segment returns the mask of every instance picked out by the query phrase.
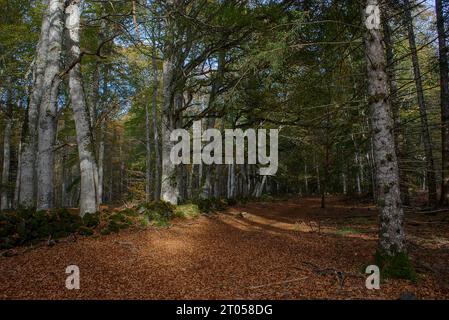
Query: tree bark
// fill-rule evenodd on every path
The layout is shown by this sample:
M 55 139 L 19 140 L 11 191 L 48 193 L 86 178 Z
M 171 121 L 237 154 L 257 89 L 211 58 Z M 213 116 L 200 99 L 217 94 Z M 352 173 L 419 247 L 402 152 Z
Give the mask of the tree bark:
M 160 148 L 158 128 L 157 115 L 157 101 L 159 85 L 158 72 L 158 68 L 157 64 L 155 48 L 153 48 L 152 58 L 153 80 L 152 110 L 153 124 L 153 133 L 155 157 L 155 164 L 154 187 L 154 199 L 160 199 L 161 185 L 161 179 L 160 174 L 162 170 L 161 165 L 161 161 Z M 152 44 L 155 46 L 155 43 Z
M 71 101 L 75 123 L 79 158 L 80 174 L 81 178 L 80 185 L 80 215 L 83 216 L 87 213 L 94 213 L 98 211 L 97 193 L 98 175 L 95 155 L 95 151 L 87 106 L 84 92 L 82 84 L 81 63 L 77 63 L 69 72 L 69 86 Z M 67 40 L 69 61 L 75 61 L 79 59 L 80 51 L 79 37 L 81 11 L 80 10 L 80 0 L 70 0 L 65 10 L 66 16 Z
M 378 192 L 378 197 L 377 204 L 380 216 L 379 243 L 379 252 L 389 256 L 393 256 L 406 251 L 406 242 L 403 224 L 403 211 L 401 202 L 397 159 L 395 149 L 393 131 L 393 120 L 390 112 L 391 108 L 388 97 L 388 85 L 386 69 L 386 61 L 383 44 L 383 37 L 381 31 L 377 29 L 367 29 L 367 33 L 365 41 L 365 48 L 367 59 L 367 69 L 368 91 L 371 114 L 372 130 L 374 150 L 374 157 L 376 165 L 376 181 Z M 373 5 L 378 6 L 379 4 L 377 0 L 367 0 L 367 6 Z
M 410 2 L 409 0 L 404 0 L 405 10 L 405 22 L 408 32 L 408 37 L 414 71 L 414 75 L 421 122 L 421 127 L 426 159 L 428 195 L 428 201 L 430 205 L 436 204 L 437 200 L 436 181 L 431 137 L 428 125 L 427 110 L 424 95 L 420 68 L 415 38 Z
M 12 133 L 13 113 L 12 103 L 11 98 L 8 93 L 7 112 L 5 119 L 5 124 L 3 138 L 3 157 L 2 178 L 1 183 L 0 210 L 6 210 L 11 208 L 11 204 L 9 195 L 11 194 L 9 185 L 10 173 L 11 151 L 11 137 Z
M 170 135 L 173 129 L 175 129 L 174 116 L 174 90 L 173 86 L 174 78 L 174 64 L 170 56 L 163 62 L 163 93 L 164 99 L 162 119 L 162 170 L 161 193 L 161 200 L 177 205 L 179 194 L 176 178 L 176 170 L 175 166 L 170 159 L 170 154 L 173 144 L 170 140 Z
M 54 179 L 54 147 L 56 135 L 56 120 L 58 91 L 61 80 L 59 77 L 62 41 L 64 4 L 62 0 L 50 0 L 49 4 L 50 8 L 50 24 L 48 38 L 48 42 L 47 63 L 44 76 L 44 90 L 39 110 L 38 144 L 37 165 L 37 210 L 47 210 L 53 207 L 54 195 L 53 181 Z
M 440 88 L 441 109 L 442 129 L 442 175 L 441 196 L 440 203 L 443 205 L 449 205 L 449 69 L 448 58 L 447 37 L 448 37 L 445 26 L 443 11 L 443 0 L 436 0 L 435 3 L 436 10 L 437 26 L 439 49 Z
M 151 155 L 151 142 L 150 121 L 150 117 L 149 106 L 146 102 L 145 107 L 145 118 L 146 140 L 146 169 L 145 173 L 146 183 L 145 187 L 146 195 L 146 201 L 149 202 L 151 197 L 150 195 L 151 189 Z
M 35 206 L 36 186 L 36 172 L 37 132 L 39 114 L 39 110 L 44 90 L 45 74 L 47 62 L 48 44 L 50 24 L 50 20 L 60 8 L 56 5 L 54 0 L 50 6 L 47 1 L 43 1 L 44 4 L 48 6 L 45 11 L 42 22 L 39 42 L 37 46 L 36 54 L 34 63 L 33 80 L 33 86 L 31 91 L 27 114 L 27 120 L 24 128 L 22 145 L 20 159 L 20 170 L 18 200 L 18 205 L 28 208 Z

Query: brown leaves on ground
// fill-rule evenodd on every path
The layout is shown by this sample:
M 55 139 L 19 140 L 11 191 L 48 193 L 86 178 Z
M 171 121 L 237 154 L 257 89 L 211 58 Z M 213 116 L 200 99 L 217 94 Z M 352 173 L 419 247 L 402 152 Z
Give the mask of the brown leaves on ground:
M 0 258 L 0 298 L 5 299 L 397 299 L 405 292 L 412 293 L 419 298 L 448 299 L 449 226 L 443 219 L 449 213 L 440 213 L 430 218 L 422 214 L 409 214 L 406 219 L 414 221 L 407 228 L 411 241 L 410 252 L 419 273 L 417 284 L 402 280 L 389 280 L 381 284 L 381 290 L 366 290 L 363 267 L 371 263 L 376 246 L 376 210 L 368 205 L 358 206 L 335 199 L 329 200 L 327 209 L 321 209 L 319 199 L 296 199 L 284 202 L 254 203 L 229 209 L 226 213 L 198 218 L 194 220 L 179 220 L 169 229 L 130 230 L 107 236 L 69 238 L 52 247 L 41 246 L 32 250 L 20 248 L 17 255 Z M 80 266 L 80 290 L 65 289 L 66 267 L 73 264 Z

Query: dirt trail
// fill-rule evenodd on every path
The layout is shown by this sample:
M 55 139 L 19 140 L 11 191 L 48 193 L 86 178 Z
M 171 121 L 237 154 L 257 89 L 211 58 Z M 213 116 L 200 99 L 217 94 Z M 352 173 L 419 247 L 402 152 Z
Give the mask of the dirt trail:
M 75 241 L 64 241 L 52 247 L 40 247 L 12 257 L 0 257 L 0 298 L 39 299 L 259 299 L 309 299 L 317 298 L 346 299 L 374 299 L 387 298 L 396 299 L 404 292 L 412 292 L 420 298 L 449 298 L 449 292 L 431 272 L 427 274 L 422 273 L 417 284 L 396 280 L 383 283 L 379 291 L 370 291 L 365 288 L 365 281 L 359 271 L 371 261 L 376 245 L 376 212 L 371 206 L 356 206 L 334 199 L 330 200 L 328 209 L 319 209 L 319 199 L 297 199 L 283 202 L 255 203 L 232 208 L 221 214 L 201 217 L 194 220 L 179 220 L 169 229 L 130 230 L 115 235 L 79 238 Z M 81 275 L 81 290 L 70 290 L 65 289 L 66 267 L 73 264 L 79 266 Z M 441 259 L 447 259 L 447 245 L 434 252 L 418 245 L 417 252 Z M 342 287 L 334 271 L 340 271 L 350 274 Z M 440 229 L 439 237 L 448 240 L 449 232 Z

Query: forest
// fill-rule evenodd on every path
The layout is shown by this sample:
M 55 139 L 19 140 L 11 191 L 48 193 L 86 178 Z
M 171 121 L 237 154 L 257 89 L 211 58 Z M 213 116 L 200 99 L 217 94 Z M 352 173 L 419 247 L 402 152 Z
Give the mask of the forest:
M 449 299 L 449 0 L 0 0 L 0 300 L 71 299 L 217 300 L 384 299 L 388 300 Z

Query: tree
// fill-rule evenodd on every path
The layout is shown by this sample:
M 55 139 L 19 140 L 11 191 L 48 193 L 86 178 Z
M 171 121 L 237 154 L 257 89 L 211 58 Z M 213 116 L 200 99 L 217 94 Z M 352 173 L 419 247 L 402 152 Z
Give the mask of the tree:
M 80 49 L 80 34 L 79 36 L 81 11 L 80 10 L 80 0 L 72 0 L 67 3 L 65 11 L 66 17 L 67 39 L 67 46 L 69 61 L 75 62 L 75 65 L 72 64 L 69 73 L 69 88 L 73 112 L 76 128 L 77 141 L 79 156 L 79 162 L 81 178 L 80 183 L 80 215 L 83 216 L 87 213 L 94 213 L 98 211 L 99 207 L 97 194 L 98 178 L 97 166 L 95 156 L 95 148 L 93 142 L 89 116 L 82 82 L 81 68 L 79 62 L 81 50 Z
M 19 188 L 18 203 L 24 207 L 32 207 L 35 205 L 36 185 L 36 177 L 35 168 L 37 148 L 37 129 L 40 105 L 45 91 L 45 73 L 47 64 L 49 44 L 50 17 L 58 16 L 58 10 L 62 10 L 54 0 L 49 5 L 48 1 L 43 1 L 43 5 L 47 7 L 44 12 L 41 27 L 40 37 L 38 43 L 34 62 L 33 79 L 33 86 L 31 92 L 22 144 L 21 153 Z
M 53 184 L 54 172 L 54 153 L 56 130 L 57 105 L 59 92 L 59 87 L 61 80 L 59 76 L 61 59 L 63 31 L 64 24 L 63 20 L 64 10 L 64 2 L 61 0 L 50 0 L 48 17 L 50 21 L 50 25 L 48 29 L 48 37 L 46 55 L 47 59 L 43 79 L 42 101 L 39 106 L 38 131 L 37 160 L 37 210 L 47 210 L 53 207 L 54 188 Z
M 428 198 L 429 205 L 435 205 L 437 201 L 436 178 L 434 162 L 432 141 L 429 129 L 426 103 L 424 95 L 421 70 L 419 62 L 414 30 L 411 5 L 409 0 L 404 0 L 404 22 L 407 28 L 409 44 L 413 66 L 415 83 L 420 115 L 422 135 L 424 145 L 426 162 L 427 166 L 426 171 L 427 176 Z
M 7 92 L 5 119 L 4 131 L 3 144 L 3 163 L 1 181 L 0 207 L 0 210 L 5 210 L 11 208 L 11 203 L 9 195 L 10 166 L 11 156 L 11 140 L 13 120 L 13 107 L 12 102 L 11 91 Z
M 393 257 L 406 252 L 406 241 L 403 223 L 403 212 L 400 195 L 398 166 L 393 133 L 393 120 L 390 113 L 391 108 L 388 97 L 388 87 L 385 54 L 383 44 L 383 36 L 381 30 L 375 28 L 366 30 L 365 48 L 367 61 L 367 70 L 368 92 L 371 115 L 372 132 L 374 144 L 374 157 L 376 165 L 376 180 L 378 192 L 377 206 L 379 211 L 380 218 L 379 241 L 379 254 Z M 366 0 L 367 7 L 373 6 L 379 7 L 378 0 Z M 366 14 L 365 19 L 370 17 Z
M 442 133 L 442 176 L 441 195 L 440 204 L 449 205 L 449 66 L 448 62 L 447 33 L 444 21 L 443 6 L 443 0 L 436 0 L 435 5 L 438 37 L 439 59 L 440 83 L 440 99 L 441 107 Z

